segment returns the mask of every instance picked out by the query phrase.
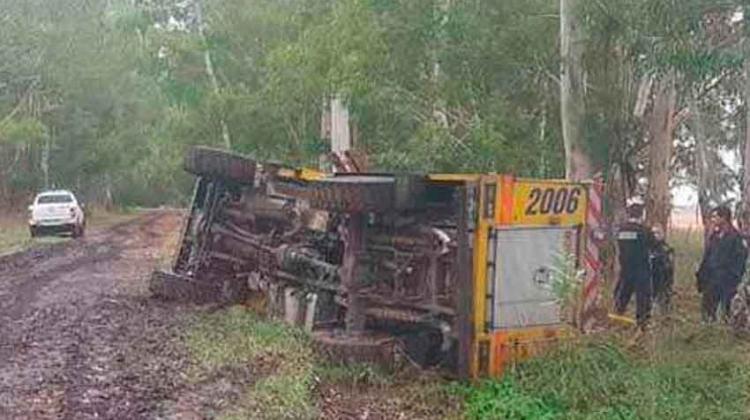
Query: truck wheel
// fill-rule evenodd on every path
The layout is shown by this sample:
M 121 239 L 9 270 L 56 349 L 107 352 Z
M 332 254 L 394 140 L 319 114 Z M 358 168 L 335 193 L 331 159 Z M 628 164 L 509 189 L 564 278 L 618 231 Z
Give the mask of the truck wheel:
M 184 159 L 184 169 L 193 175 L 210 178 L 217 178 L 232 181 L 243 184 L 252 185 L 255 180 L 256 162 L 242 155 L 222 150 L 200 146 L 196 146 L 189 150 Z
M 336 212 L 377 212 L 400 211 L 417 209 L 424 203 L 423 194 L 426 184 L 421 176 L 402 176 L 390 177 L 370 175 L 347 175 L 324 180 L 312 184 L 310 198 L 310 204 L 312 208 Z
M 149 290 L 153 297 L 166 301 L 193 302 L 199 301 L 205 294 L 202 286 L 204 285 L 189 277 L 165 271 L 158 270 L 153 272 L 149 282 Z

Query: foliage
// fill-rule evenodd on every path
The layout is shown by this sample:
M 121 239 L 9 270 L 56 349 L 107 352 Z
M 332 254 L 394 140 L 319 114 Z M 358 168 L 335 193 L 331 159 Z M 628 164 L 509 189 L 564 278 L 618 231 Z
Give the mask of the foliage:
M 747 387 L 750 383 L 750 373 L 744 360 L 744 347 L 728 339 L 723 332 L 702 331 L 701 341 L 687 342 L 688 335 L 661 340 L 653 359 L 623 352 L 621 343 L 592 343 L 570 346 L 519 367 L 501 382 L 487 382 L 476 388 L 468 390 L 467 411 L 470 418 L 483 419 L 527 419 L 538 418 L 561 419 L 640 419 L 659 418 L 682 419 L 730 419 L 743 417 L 748 403 Z M 707 342 L 715 339 L 711 345 L 700 345 Z
M 12 120 L 0 125 L 0 143 L 3 143 L 17 146 L 27 144 L 37 144 L 47 138 L 46 127 L 40 121 L 28 118 L 26 119 Z
M 580 268 L 575 255 L 571 253 L 563 253 L 555 256 L 555 259 L 551 274 L 551 281 L 549 286 L 559 302 L 563 318 L 575 323 L 582 304 L 582 287 L 585 274 L 585 270 Z
M 337 403 L 328 399 L 343 398 L 342 404 L 378 418 L 458 418 L 461 402 L 447 382 L 433 375 L 398 377 L 367 365 L 338 366 L 321 360 L 313 355 L 308 336 L 300 330 L 259 317 L 242 307 L 233 307 L 197 317 L 185 336 L 185 343 L 192 356 L 194 367 L 189 375 L 196 386 L 206 386 L 212 390 L 212 382 L 226 378 L 226 372 L 242 371 L 241 388 L 236 390 L 237 398 L 225 402 L 216 417 L 226 419 L 269 418 L 274 419 L 298 419 L 317 418 L 327 405 Z M 323 390 L 339 390 L 334 397 Z
M 307 336 L 302 332 L 277 323 L 265 321 L 243 308 L 237 307 L 199 318 L 185 340 L 198 369 L 194 374 L 197 382 L 224 369 L 241 366 L 251 366 L 259 377 L 253 386 L 247 389 L 246 393 L 231 411 L 226 413 L 227 418 L 257 418 L 261 413 L 263 418 L 282 419 L 293 419 L 314 418 L 316 414 L 311 395 L 314 363 L 313 353 Z
M 476 390 L 468 388 L 461 391 L 467 395 L 467 410 L 466 414 L 469 419 L 489 419 L 548 420 L 555 419 L 562 411 L 557 407 L 532 394 L 521 390 L 515 380 L 509 378 L 504 380 L 483 382 Z
M 158 0 L 121 4 L 90 4 L 81 0 L 57 0 L 55 14 L 35 0 L 26 7 L 4 0 L 0 63 L 14 63 L 0 73 L 0 116 L 19 124 L 36 120 L 39 130 L 31 134 L 15 130 L 12 142 L 3 137 L 3 154 L 29 163 L 15 175 L 19 180 L 0 189 L 0 195 L 22 195 L 44 187 L 41 172 L 45 155 L 38 133 L 49 141 L 50 184 L 74 188 L 90 200 L 151 205 L 183 200 L 189 190 L 189 178 L 181 174 L 179 160 L 186 146 L 197 144 L 221 145 L 221 123 L 224 119 L 237 150 L 294 164 L 314 165 L 328 147 L 320 132 L 322 105 L 327 97 L 339 94 L 349 105 L 360 143 L 381 170 L 507 171 L 522 175 L 559 176 L 562 172 L 555 85 L 550 75 L 556 71 L 556 38 L 555 6 L 543 1 L 455 1 L 445 10 L 434 0 L 332 0 L 211 0 L 204 3 L 205 43 L 197 32 L 195 3 Z M 221 89 L 214 91 L 206 74 L 204 55 L 207 51 L 212 57 Z M 531 146 L 540 153 L 526 153 Z
M 750 397 L 747 391 L 750 382 L 750 369 L 747 362 L 748 343 L 737 339 L 729 331 L 713 326 L 700 326 L 700 298 L 695 291 L 693 264 L 701 259 L 702 230 L 678 230 L 670 233 L 676 253 L 675 313 L 668 319 L 656 319 L 652 330 L 638 348 L 628 347 L 629 336 L 615 332 L 566 344 L 544 356 L 513 367 L 501 381 L 485 381 L 475 387 L 464 387 L 457 390 L 466 396 L 466 417 L 478 419 L 516 419 L 544 417 L 558 419 L 653 419 L 657 418 L 684 419 L 745 418 Z M 510 412 L 510 407 L 520 407 L 516 412 Z
M 236 150 L 297 165 L 315 165 L 328 146 L 320 130 L 325 99 L 338 95 L 348 105 L 359 146 L 380 170 L 510 172 L 521 176 L 558 177 L 564 174 L 559 108 L 558 3 L 539 0 L 284 0 L 203 0 L 203 36 L 198 30 L 198 2 L 166 0 L 92 4 L 83 0 L 55 0 L 55 11 L 39 0 L 1 0 L 0 51 L 0 159 L 9 174 L 0 179 L 0 197 L 18 200 L 43 187 L 72 187 L 91 201 L 149 205 L 184 201 L 191 183 L 178 164 L 186 147 L 195 144 L 220 145 L 224 121 Z M 736 152 L 742 138 L 740 62 L 734 2 L 637 0 L 582 2 L 586 36 L 586 145 L 599 167 L 610 168 L 614 162 L 630 172 L 641 172 L 647 161 L 642 152 L 648 142 L 642 118 L 633 113 L 641 81 L 673 72 L 679 76 L 679 111 L 685 110 L 688 94 L 698 94 L 711 148 L 712 166 L 720 167 L 715 188 L 737 188 L 737 170 L 721 164 L 720 153 Z M 695 129 L 689 124 L 680 125 L 674 182 L 695 183 Z M 211 57 L 219 86 L 215 90 L 206 69 L 206 53 Z M 44 185 L 45 167 L 49 167 L 49 185 Z
M 71 239 L 65 236 L 45 236 L 31 239 L 28 225 L 28 221 L 24 214 L 4 214 L 0 219 L 0 255 L 26 251 L 31 248 L 42 248 L 53 245 L 64 243 Z M 111 212 L 95 210 L 91 208 L 87 208 L 87 223 L 88 229 L 96 229 L 103 228 L 130 221 L 134 216 L 125 212 Z
M 294 356 L 289 360 L 283 360 L 292 365 L 303 362 L 311 357 L 306 335 L 302 332 L 287 328 L 280 324 L 264 321 L 243 308 L 235 307 L 228 312 L 202 318 L 198 321 L 187 339 L 188 346 L 192 351 L 195 358 L 203 368 L 214 369 L 224 366 L 233 366 L 271 355 L 277 357 Z

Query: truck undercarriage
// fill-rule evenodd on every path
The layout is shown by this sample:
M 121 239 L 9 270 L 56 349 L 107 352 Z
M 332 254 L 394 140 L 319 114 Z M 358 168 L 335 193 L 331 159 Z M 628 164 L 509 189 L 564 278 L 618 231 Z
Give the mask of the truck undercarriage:
M 339 361 L 366 361 L 389 364 L 402 360 L 399 355 L 422 366 L 456 364 L 459 257 L 460 189 L 453 185 L 428 183 L 425 177 L 370 174 L 316 175 L 307 176 L 275 164 L 261 164 L 241 156 L 206 148 L 193 148 L 185 160 L 185 169 L 197 176 L 191 207 L 183 228 L 180 245 L 171 272 L 154 272 L 151 282 L 152 293 L 162 298 L 205 302 L 212 301 L 235 302 L 251 299 L 262 301 L 267 313 L 311 330 L 320 349 Z

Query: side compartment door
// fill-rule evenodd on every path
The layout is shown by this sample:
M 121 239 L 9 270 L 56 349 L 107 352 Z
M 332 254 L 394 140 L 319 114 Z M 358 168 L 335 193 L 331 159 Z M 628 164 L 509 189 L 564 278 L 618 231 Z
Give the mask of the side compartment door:
M 579 229 L 575 227 L 538 227 L 536 228 L 514 228 L 494 230 L 494 255 L 488 256 L 494 266 L 494 276 L 490 280 L 492 285 L 491 330 L 495 331 L 559 325 L 562 321 L 558 299 L 553 289 L 553 281 L 557 272 L 563 268 L 564 260 L 571 250 L 576 250 Z

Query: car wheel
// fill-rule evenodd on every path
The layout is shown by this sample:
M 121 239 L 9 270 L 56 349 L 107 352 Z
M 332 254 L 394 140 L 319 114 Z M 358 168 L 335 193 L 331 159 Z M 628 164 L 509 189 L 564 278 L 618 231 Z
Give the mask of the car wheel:
M 34 227 L 30 227 L 30 234 L 31 238 L 35 238 L 39 236 L 38 233 L 37 229 Z

